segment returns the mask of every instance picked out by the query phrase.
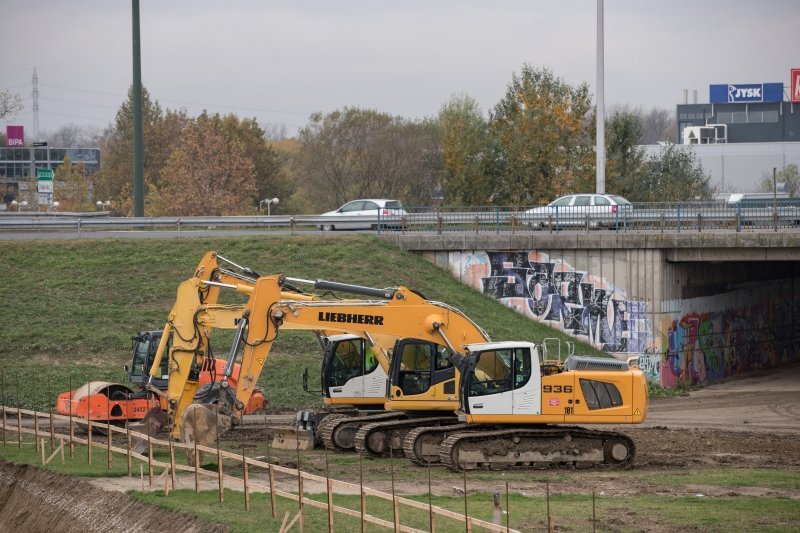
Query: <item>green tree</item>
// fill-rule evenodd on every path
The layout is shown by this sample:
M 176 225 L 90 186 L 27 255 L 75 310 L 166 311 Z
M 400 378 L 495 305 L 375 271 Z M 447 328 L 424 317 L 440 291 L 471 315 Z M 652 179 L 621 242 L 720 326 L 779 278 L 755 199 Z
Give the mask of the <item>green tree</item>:
M 85 166 L 81 163 L 73 164 L 69 157 L 65 157 L 62 163 L 57 169 L 54 174 L 54 201 L 59 201 L 61 211 L 83 211 L 92 209 L 92 204 L 89 195 L 89 181 L 86 176 Z
M 636 113 L 624 108 L 614 110 L 606 123 L 606 189 L 611 193 L 618 194 L 632 200 L 635 196 L 637 184 L 641 180 L 644 169 L 644 149 L 639 146 L 642 133 L 642 125 Z
M 228 138 L 240 141 L 244 150 L 244 156 L 250 159 L 254 166 L 256 192 L 252 200 L 254 208 L 258 206 L 261 199 L 277 197 L 283 199 L 288 198 L 294 191 L 294 184 L 289 180 L 284 167 L 285 163 L 283 158 L 272 148 L 266 138 L 265 132 L 258 124 L 255 118 L 241 120 L 233 113 L 222 117 L 218 114 L 209 115 L 204 111 L 197 119 L 198 123 L 205 121 L 211 121 L 218 124 Z
M 486 162 L 489 151 L 488 128 L 487 123 L 476 101 L 467 95 L 452 96 L 449 102 L 442 106 L 438 116 L 442 131 L 443 186 L 445 194 L 445 203 L 452 205 L 485 205 L 491 193 L 487 172 Z
M 490 176 L 493 195 L 491 202 L 497 204 L 526 205 L 544 203 L 561 194 L 590 190 L 594 177 L 594 161 L 592 123 L 592 105 L 588 87 L 585 83 L 573 87 L 557 77 L 547 68 L 537 69 L 525 63 L 520 74 L 514 74 L 504 97 L 490 114 L 489 131 L 492 138 L 495 161 L 492 165 L 494 174 Z
M 111 200 L 121 214 L 129 214 L 131 210 L 132 196 L 133 154 L 133 93 L 131 88 L 128 94 L 128 99 L 117 112 L 115 124 L 105 131 L 100 143 L 101 153 L 101 167 L 95 178 L 94 192 L 96 199 Z M 143 142 L 144 146 L 144 180 L 147 188 L 160 186 L 160 175 L 175 146 L 179 143 L 183 129 L 190 120 L 184 111 L 164 111 L 157 101 L 152 101 L 148 91 L 143 87 L 142 94 Z
M 710 199 L 714 192 L 710 184 L 710 177 L 704 173 L 701 163 L 697 160 L 693 151 L 684 149 L 676 145 L 666 145 L 659 154 L 652 155 L 645 160 L 644 170 L 629 197 L 631 201 L 650 202 L 679 201 L 690 201 L 698 199 Z
M 775 181 L 780 184 L 783 184 L 783 191 L 787 193 L 791 199 L 800 197 L 800 172 L 797 164 L 793 163 L 776 172 Z M 756 191 L 761 192 L 767 192 L 772 193 L 774 188 L 773 177 L 765 173 L 756 187 Z
M 147 199 L 149 211 L 156 215 L 168 215 L 187 216 L 202 215 L 215 216 L 249 214 L 256 212 L 252 202 L 256 194 L 255 173 L 253 161 L 246 157 L 243 143 L 227 133 L 220 123 L 212 120 L 199 120 L 186 125 L 179 145 L 172 153 L 162 171 L 159 185 L 150 184 Z

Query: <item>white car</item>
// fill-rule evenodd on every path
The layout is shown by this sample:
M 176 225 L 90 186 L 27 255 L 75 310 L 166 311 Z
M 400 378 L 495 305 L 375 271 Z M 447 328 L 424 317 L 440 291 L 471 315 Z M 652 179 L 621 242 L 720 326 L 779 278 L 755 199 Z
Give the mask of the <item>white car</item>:
M 626 199 L 618 195 L 596 194 L 577 194 L 560 197 L 546 206 L 533 208 L 526 211 L 523 219 L 525 224 L 535 228 L 541 228 L 545 226 L 559 227 L 576 226 L 587 226 L 591 228 L 598 228 L 602 226 L 612 226 L 623 223 L 625 218 L 633 212 L 633 205 Z
M 407 215 L 400 201 L 387 199 L 359 199 L 347 203 L 335 210 L 319 215 L 323 217 L 329 217 L 330 221 L 318 225 L 319 229 L 325 231 L 331 231 L 343 229 L 377 229 L 379 220 L 381 228 L 399 228 L 403 226 L 401 218 Z

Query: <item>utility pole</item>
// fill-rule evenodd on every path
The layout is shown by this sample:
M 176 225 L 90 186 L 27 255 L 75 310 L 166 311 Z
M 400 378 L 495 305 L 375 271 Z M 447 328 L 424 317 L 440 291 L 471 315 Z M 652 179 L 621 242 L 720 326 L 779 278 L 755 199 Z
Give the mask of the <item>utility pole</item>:
M 138 217 L 144 217 L 144 188 L 143 165 L 143 136 L 142 111 L 141 54 L 139 20 L 139 0 L 132 0 L 132 20 L 133 62 L 133 137 L 134 156 L 133 191 L 134 195 L 133 216 Z
M 605 135 L 604 90 L 604 0 L 597 0 L 597 95 L 596 118 L 596 194 L 605 194 Z

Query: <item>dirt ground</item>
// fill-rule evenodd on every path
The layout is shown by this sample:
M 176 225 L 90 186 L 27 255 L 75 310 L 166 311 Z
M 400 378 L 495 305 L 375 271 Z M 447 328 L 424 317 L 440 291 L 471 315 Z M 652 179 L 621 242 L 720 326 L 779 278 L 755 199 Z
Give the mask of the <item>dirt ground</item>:
M 499 482 L 509 481 L 510 490 L 531 496 L 542 496 L 545 490 L 544 479 L 548 479 L 550 494 L 577 492 L 573 476 L 580 476 L 580 492 L 612 496 L 656 495 L 753 496 L 780 496 L 800 500 L 800 491 L 747 487 L 735 489 L 689 484 L 658 485 L 651 482 L 652 476 L 689 474 L 697 467 L 766 468 L 800 472 L 800 447 L 796 444 L 800 431 L 800 365 L 796 364 L 739 379 L 712 385 L 682 397 L 652 400 L 646 423 L 636 427 L 622 426 L 615 428 L 630 435 L 637 444 L 637 454 L 632 470 L 641 476 L 599 469 L 555 475 L 551 472 L 496 474 Z M 10 482 L 18 475 L 31 476 L 28 468 L 0 464 L 0 527 L 19 522 L 7 522 L 12 497 L 19 504 L 31 496 L 34 481 Z M 78 482 L 94 488 L 89 494 L 93 502 L 126 496 L 118 493 L 142 488 L 142 479 L 136 478 L 100 478 Z M 434 495 L 460 495 L 463 485 L 460 477 L 436 476 L 431 487 Z M 387 466 L 370 462 L 370 487 L 389 492 L 392 486 Z M 419 494 L 428 492 L 426 469 L 419 467 L 421 482 L 394 481 L 397 494 Z M 305 457 L 309 469 L 319 472 L 324 466 L 324 455 L 315 453 Z M 484 476 L 468 481 L 467 491 L 491 490 Z M 93 531 L 91 523 L 76 517 L 76 529 L 62 527 L 63 531 Z M 277 480 L 278 488 L 291 491 L 296 490 L 296 479 L 289 477 Z M 305 482 L 305 492 L 324 492 L 324 485 Z M 355 470 L 334 478 L 357 482 L 359 471 Z M 178 480 L 178 488 L 194 488 L 193 477 Z M 203 527 L 182 518 L 187 531 L 204 531 Z M 57 475 L 48 473 L 47 483 L 76 483 L 68 478 L 60 482 Z M 418 468 L 397 459 L 395 464 L 406 472 Z M 217 490 L 216 480 L 207 480 L 208 490 Z M 29 511 L 18 511 L 12 519 L 17 520 L 21 514 L 36 514 Z M 153 485 L 152 490 L 163 490 L 163 483 Z M 266 484 L 257 473 L 250 478 Z M 83 503 L 84 508 L 91 508 L 95 503 Z M 225 486 L 232 489 L 238 488 L 231 482 Z M 150 531 L 144 524 L 139 531 Z M 162 511 L 174 517 L 174 513 Z

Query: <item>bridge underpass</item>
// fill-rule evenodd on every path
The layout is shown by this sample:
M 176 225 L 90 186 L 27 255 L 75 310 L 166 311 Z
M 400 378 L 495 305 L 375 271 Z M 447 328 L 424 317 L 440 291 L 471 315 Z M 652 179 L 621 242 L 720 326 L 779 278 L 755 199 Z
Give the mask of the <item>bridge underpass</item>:
M 420 254 L 465 283 L 533 319 L 559 329 L 621 358 L 636 356 L 650 379 L 667 387 L 705 383 L 799 360 L 800 322 L 800 234 L 793 232 L 703 233 L 664 234 L 652 233 L 624 234 L 599 232 L 548 234 L 433 234 L 383 233 L 385 239 L 405 249 Z

